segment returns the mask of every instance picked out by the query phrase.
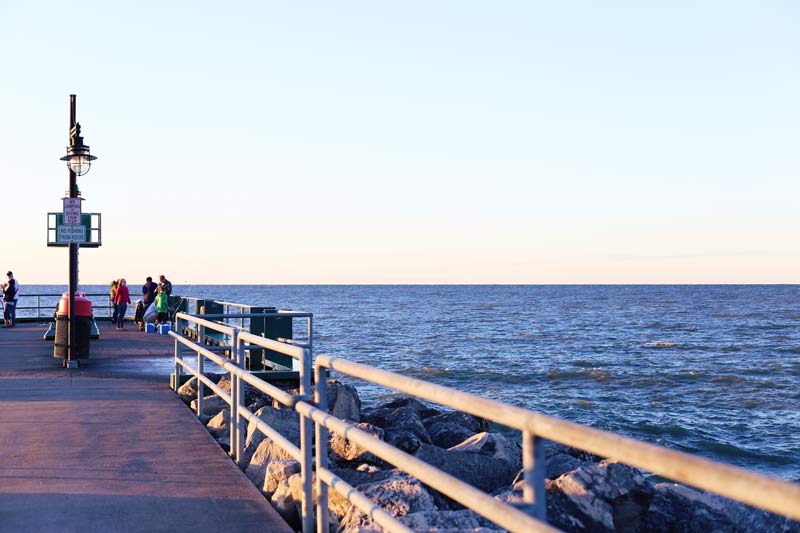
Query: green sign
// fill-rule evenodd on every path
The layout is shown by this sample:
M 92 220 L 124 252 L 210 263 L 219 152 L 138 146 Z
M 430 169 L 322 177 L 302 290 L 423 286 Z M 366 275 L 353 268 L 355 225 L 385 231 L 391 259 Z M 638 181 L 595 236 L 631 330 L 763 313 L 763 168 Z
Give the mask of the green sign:
M 55 213 L 48 213 L 48 246 L 67 246 L 72 243 L 76 243 L 83 247 L 99 247 L 101 244 L 101 226 L 99 213 L 83 213 L 81 216 L 81 225 L 67 225 L 63 223 L 64 219 L 62 212 Z

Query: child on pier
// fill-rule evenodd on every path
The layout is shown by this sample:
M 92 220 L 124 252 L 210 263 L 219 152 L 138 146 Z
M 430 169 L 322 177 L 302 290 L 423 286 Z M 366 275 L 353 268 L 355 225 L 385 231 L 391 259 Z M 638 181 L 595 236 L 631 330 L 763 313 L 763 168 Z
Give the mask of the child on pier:
M 157 313 L 156 324 L 162 324 L 167 322 L 168 316 L 168 295 L 166 291 L 160 286 L 156 289 L 155 304 Z

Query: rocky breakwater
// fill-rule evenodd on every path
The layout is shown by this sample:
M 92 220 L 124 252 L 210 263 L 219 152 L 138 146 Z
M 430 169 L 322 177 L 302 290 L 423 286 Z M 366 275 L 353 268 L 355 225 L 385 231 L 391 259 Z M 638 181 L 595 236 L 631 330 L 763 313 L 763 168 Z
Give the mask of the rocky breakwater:
M 547 517 L 550 524 L 565 531 L 630 532 L 708 532 L 775 531 L 800 533 L 800 523 L 681 485 L 654 481 L 634 468 L 555 443 L 546 444 Z M 364 409 L 356 389 L 331 379 L 327 383 L 328 411 L 402 450 L 421 459 L 511 505 L 522 508 L 521 447 L 511 434 L 495 430 L 488 421 L 460 412 L 445 411 L 405 396 Z M 331 434 L 329 442 L 330 469 L 415 531 L 432 532 L 469 531 L 487 533 L 503 530 L 341 436 Z M 251 423 L 247 429 L 242 469 L 294 529 L 300 529 L 301 482 L 300 465 Z M 291 409 L 283 408 L 248 386 L 245 390 L 246 404 L 258 417 L 299 447 L 299 415 Z M 333 490 L 328 491 L 332 530 L 344 533 L 380 531 L 379 527 Z M 228 406 L 216 396 L 205 397 L 203 422 L 224 449 L 229 448 Z M 193 379 L 180 388 L 179 395 L 194 408 L 196 389 Z M 226 377 L 217 381 L 224 390 L 231 390 Z

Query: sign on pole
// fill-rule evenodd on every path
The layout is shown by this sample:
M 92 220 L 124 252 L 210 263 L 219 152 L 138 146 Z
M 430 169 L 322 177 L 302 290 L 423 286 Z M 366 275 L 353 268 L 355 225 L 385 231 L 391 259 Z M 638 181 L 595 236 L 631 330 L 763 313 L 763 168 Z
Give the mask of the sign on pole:
M 82 224 L 81 202 L 82 198 L 63 198 L 63 224 L 69 226 L 78 226 Z M 74 240 L 69 242 L 75 242 Z

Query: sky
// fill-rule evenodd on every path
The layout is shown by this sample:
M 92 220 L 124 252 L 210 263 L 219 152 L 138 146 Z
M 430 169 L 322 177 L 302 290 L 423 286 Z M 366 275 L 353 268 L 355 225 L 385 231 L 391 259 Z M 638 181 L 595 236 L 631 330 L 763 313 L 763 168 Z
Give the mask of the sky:
M 67 249 L 46 247 L 46 213 L 60 211 L 69 176 L 62 158 L 68 140 L 69 94 L 77 94 L 77 119 L 96 159 L 89 173 L 78 178 L 85 212 L 102 213 L 102 247 L 80 251 L 80 283 L 93 285 L 123 276 L 135 283 L 164 272 L 176 284 L 309 284 L 458 283 L 494 284 L 617 283 L 800 283 L 800 4 L 795 2 L 530 2 L 526 1 L 286 2 L 139 1 L 134 3 L 0 0 L 0 177 L 2 181 L 0 268 L 12 269 L 21 283 L 68 283 Z

